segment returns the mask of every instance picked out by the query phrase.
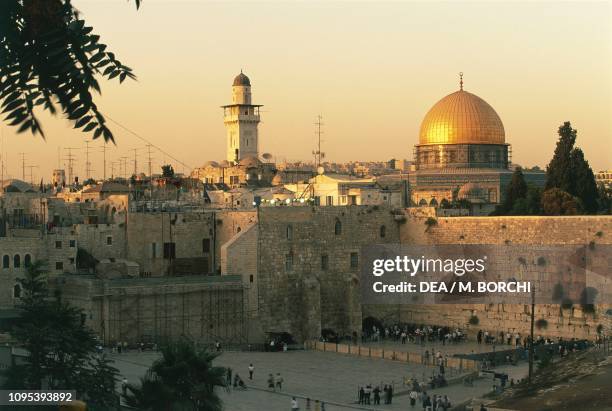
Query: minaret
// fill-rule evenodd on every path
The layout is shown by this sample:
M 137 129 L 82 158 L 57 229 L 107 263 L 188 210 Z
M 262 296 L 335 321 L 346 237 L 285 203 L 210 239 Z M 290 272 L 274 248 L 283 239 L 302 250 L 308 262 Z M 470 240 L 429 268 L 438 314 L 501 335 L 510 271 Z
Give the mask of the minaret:
M 224 122 L 227 132 L 227 159 L 230 163 L 235 162 L 250 156 L 258 158 L 258 125 L 260 121 L 259 108 L 262 105 L 253 105 L 251 99 L 251 86 L 249 78 L 241 72 L 234 79 L 232 87 L 232 104 L 223 106 L 224 112 Z

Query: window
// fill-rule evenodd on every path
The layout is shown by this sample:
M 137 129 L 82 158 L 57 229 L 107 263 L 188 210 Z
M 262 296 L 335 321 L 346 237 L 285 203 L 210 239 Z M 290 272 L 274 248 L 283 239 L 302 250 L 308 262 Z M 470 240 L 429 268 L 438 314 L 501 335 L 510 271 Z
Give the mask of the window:
M 164 243 L 164 248 L 163 253 L 164 251 L 163 258 L 166 259 L 172 259 L 176 258 L 176 244 L 173 242 L 167 242 L 169 243 Z
M 206 238 L 202 240 L 202 252 L 206 254 L 210 252 L 211 244 L 211 243 L 210 239 Z
M 20 284 L 16 284 L 13 289 L 13 298 L 17 299 L 21 297 L 21 288 Z
M 56 270 L 63 270 L 63 262 L 56 262 L 55 265 Z
M 323 254 L 321 257 L 321 270 L 325 271 L 328 270 L 329 264 L 329 258 L 327 254 Z
M 57 249 L 61 249 L 62 247 L 62 242 L 60 241 L 55 241 L 55 248 Z
M 290 253 L 285 256 L 285 267 L 286 271 L 292 271 L 293 267 L 293 255 Z
M 333 204 L 333 196 L 327 196 L 326 199 L 326 203 L 328 206 L 332 206 Z
M 156 257 L 157 259 L 157 246 L 155 242 L 151 243 L 151 258 L 155 259 Z
M 251 275 L 249 275 L 249 282 L 252 283 L 254 282 L 254 277 L 251 273 Z
M 72 239 L 73 240 L 69 240 L 69 247 L 74 248 L 76 245 L 76 240 Z
M 112 236 L 107 236 L 106 239 L 106 244 L 108 245 L 112 245 L 113 243 Z
M 69 257 L 69 262 L 72 266 L 75 262 L 75 259 L 72 257 L 70 259 Z
M 31 265 L 31 256 L 30 254 L 26 254 L 24 258 L 24 264 L 26 268 L 30 267 Z
M 353 268 L 358 268 L 359 262 L 359 256 L 357 252 L 354 252 L 350 253 L 350 267 Z
M 286 239 L 290 241 L 292 240 L 293 236 L 293 229 L 292 225 L 288 225 L 286 228 Z
M 15 256 L 14 254 L 13 267 L 16 268 L 20 268 L 21 264 L 21 262 L 20 255 L 16 254 Z
M 385 238 L 386 234 L 386 226 L 382 225 L 380 228 L 380 236 L 381 238 Z
M 10 265 L 10 257 L 8 255 L 4 255 L 3 258 L 2 262 L 2 266 L 4 269 L 8 269 Z
M 241 232 L 241 228 L 239 227 L 237 227 L 236 232 L 239 233 Z
M 335 225 L 335 230 L 334 228 L 335 234 L 336 235 L 341 235 L 342 231 L 342 225 L 340 221 L 338 220 L 336 220 Z

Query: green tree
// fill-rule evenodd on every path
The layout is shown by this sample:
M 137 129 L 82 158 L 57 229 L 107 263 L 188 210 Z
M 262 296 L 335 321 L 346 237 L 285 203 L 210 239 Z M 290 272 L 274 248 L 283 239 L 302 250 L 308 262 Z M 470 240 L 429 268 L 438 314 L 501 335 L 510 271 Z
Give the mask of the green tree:
M 527 193 L 524 198 L 519 198 L 514 204 L 511 210 L 508 214 L 513 215 L 539 215 L 541 212 L 541 198 L 542 190 L 538 187 L 532 185 L 528 185 Z
M 226 369 L 222 367 L 215 367 L 212 363 L 218 354 L 209 352 L 205 349 L 199 349 L 190 341 L 184 338 L 178 341 L 164 346 L 161 351 L 161 358 L 155 361 L 145 376 L 141 380 L 140 386 L 128 385 L 127 392 L 124 397 L 126 404 L 140 410 L 153 411 L 195 410 L 202 411 L 222 411 L 221 401 L 214 388 L 225 386 Z
M 116 404 L 115 384 L 117 372 L 103 356 L 99 356 L 96 352 L 97 341 L 93 333 L 84 323 L 84 315 L 82 311 L 62 301 L 60 296 L 50 297 L 47 286 L 47 273 L 42 261 L 36 261 L 27 268 L 25 278 L 18 280 L 22 288 L 22 295 L 19 307 L 21 312 L 18 324 L 12 334 L 20 346 L 28 352 L 23 364 L 10 367 L 7 373 L 6 389 L 60 389 L 75 390 L 79 398 L 87 399 L 94 409 L 96 405 L 102 409 L 113 409 Z
M 577 135 L 577 131 L 571 127 L 570 122 L 566 122 L 559 128 L 558 133 L 560 137 L 556 146 L 553 157 L 547 167 L 546 172 L 546 189 L 557 188 L 570 194 L 573 190 L 573 184 L 571 172 L 571 153 L 575 143 Z
M 56 115 L 58 106 L 63 114 L 73 123 L 75 128 L 81 128 L 83 132 L 92 132 L 94 138 L 103 137 L 106 141 L 113 140 L 113 134 L 106 124 L 106 120 L 95 104 L 93 97 L 94 92 L 100 93 L 101 89 L 96 77 L 118 78 L 121 83 L 127 78 L 136 79 L 131 69 L 120 62 L 113 53 L 107 50 L 107 46 L 99 42 L 100 36 L 93 33 L 93 28 L 85 24 L 69 0 L 1 0 L 0 8 L 0 109 L 5 116 L 4 120 L 10 125 L 19 127 L 18 132 L 30 131 L 45 136 L 35 111 L 36 107 Z M 142 0 L 136 0 L 137 8 Z
M 513 173 L 510 183 L 507 187 L 504 200 L 500 205 L 496 207 L 494 214 L 499 215 L 505 215 L 510 214 L 518 201 L 526 198 L 528 188 L 521 168 L 517 167 Z
M 543 192 L 541 199 L 541 207 L 544 215 L 575 215 L 579 213 L 580 209 L 580 205 L 579 200 L 566 192 L 556 188 L 552 188 Z
M 612 189 L 606 188 L 603 184 L 598 187 L 598 213 L 608 215 L 612 214 Z
M 557 188 L 571 195 L 579 198 L 584 211 L 588 213 L 595 213 L 598 208 L 598 193 L 593 172 L 588 163 L 584 158 L 584 154 L 580 148 L 574 147 L 578 131 L 572 128 L 570 122 L 565 122 L 559 129 L 558 133 L 560 137 L 557 143 L 553 157 L 547 167 L 546 174 L 547 174 L 546 189 Z
M 573 148 L 571 155 L 571 173 L 574 184 L 573 191 L 569 193 L 577 197 L 581 200 L 581 201 L 585 211 L 589 213 L 595 213 L 598 209 L 598 199 L 599 195 L 593 172 L 584 156 L 583 151 L 579 148 Z

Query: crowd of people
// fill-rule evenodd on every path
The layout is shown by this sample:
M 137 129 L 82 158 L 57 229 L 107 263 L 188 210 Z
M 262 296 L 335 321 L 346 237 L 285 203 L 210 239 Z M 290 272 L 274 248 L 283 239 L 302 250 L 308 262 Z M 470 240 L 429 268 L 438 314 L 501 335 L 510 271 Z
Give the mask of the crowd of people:
M 394 392 L 393 385 L 389 385 L 385 384 L 382 389 L 378 386 L 371 387 L 373 386 L 370 384 L 368 384 L 364 387 L 359 387 L 358 392 L 358 403 L 366 405 L 380 405 L 382 396 L 385 404 L 391 404 L 393 399 Z
M 418 391 L 414 389 L 409 392 L 408 395 L 411 407 L 414 408 L 418 401 L 422 406 L 423 410 L 428 411 L 446 411 L 451 408 L 451 404 L 450 400 L 447 395 L 441 395 L 435 394 L 431 396 L 425 391 Z
M 396 324 L 391 326 L 382 326 L 372 325 L 371 328 L 365 328 L 362 334 L 362 341 L 370 341 L 377 342 L 386 340 L 400 342 L 403 344 L 410 342 L 423 345 L 427 342 L 434 342 L 438 341 L 444 345 L 447 344 L 462 342 L 466 339 L 466 334 L 458 328 L 453 328 L 442 326 L 433 326 L 409 324 Z

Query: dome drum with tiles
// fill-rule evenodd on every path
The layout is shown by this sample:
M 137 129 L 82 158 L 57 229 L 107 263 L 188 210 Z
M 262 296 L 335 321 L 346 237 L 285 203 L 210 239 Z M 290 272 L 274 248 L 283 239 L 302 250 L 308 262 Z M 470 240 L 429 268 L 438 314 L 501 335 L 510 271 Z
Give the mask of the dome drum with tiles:
M 505 142 L 505 132 L 501 120 L 493 108 L 481 98 L 462 89 L 443 98 L 434 105 L 426 115 L 421 125 L 419 137 L 419 143 L 415 148 L 415 160 L 417 169 L 456 167 L 461 168 L 485 168 L 508 169 L 508 146 Z

